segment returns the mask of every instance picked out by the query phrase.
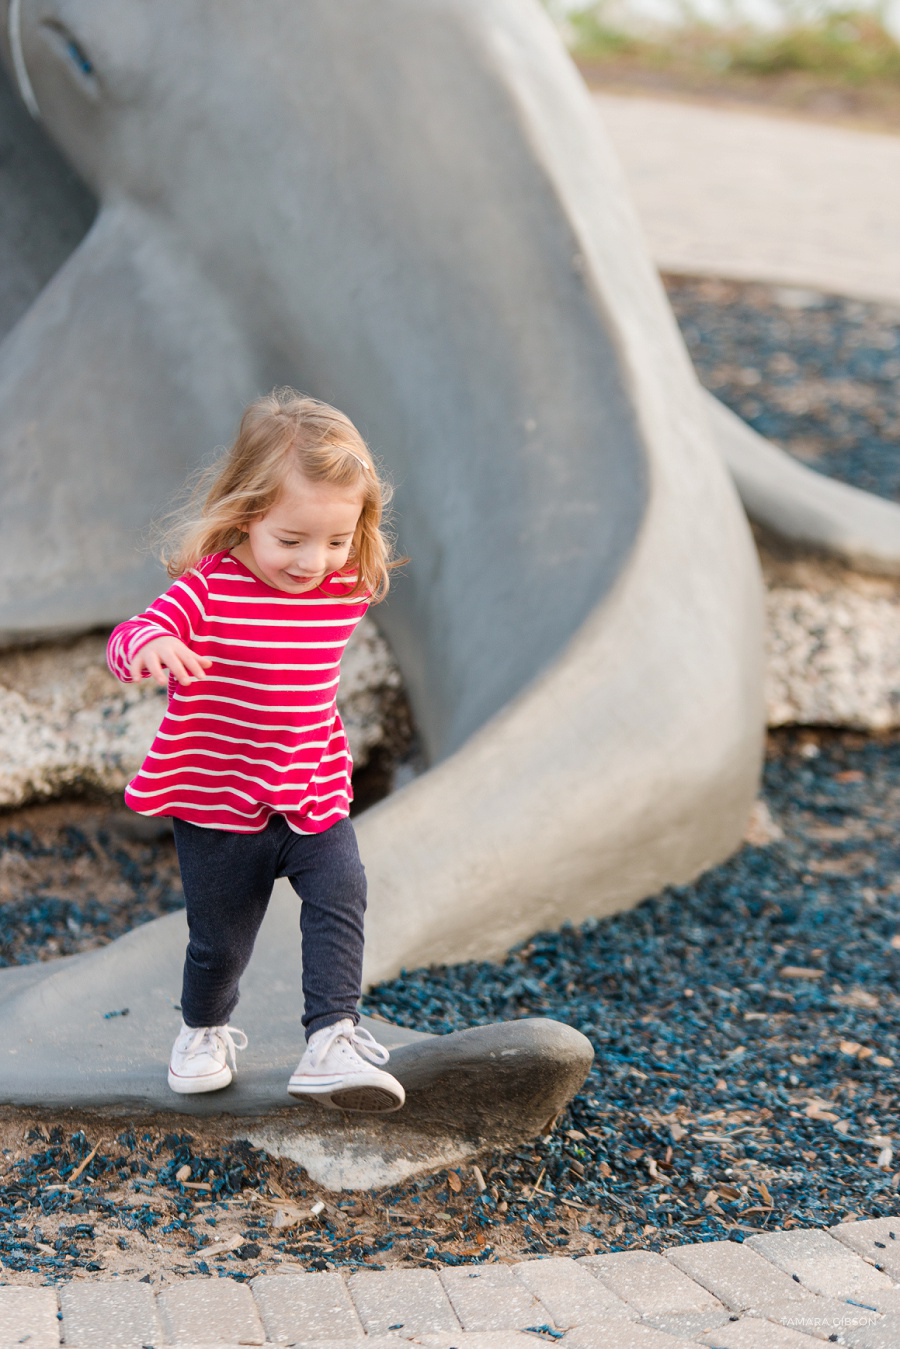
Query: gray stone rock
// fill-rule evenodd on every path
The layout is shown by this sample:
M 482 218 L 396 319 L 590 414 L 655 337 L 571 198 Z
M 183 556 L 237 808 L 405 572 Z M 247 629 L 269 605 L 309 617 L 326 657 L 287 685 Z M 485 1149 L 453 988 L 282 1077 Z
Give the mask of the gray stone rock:
M 378 1189 L 419 1173 L 460 1164 L 484 1152 L 515 1147 L 547 1128 L 584 1082 L 594 1054 L 589 1043 L 578 1031 L 555 1021 L 530 1019 L 479 1027 L 441 1036 L 424 1036 L 363 1017 L 362 1024 L 391 1048 L 390 1070 L 402 1081 L 408 1095 L 405 1108 L 381 1120 L 372 1118 L 350 1121 L 311 1107 L 302 1123 L 297 1111 L 273 1119 L 271 1104 L 266 1122 L 242 1129 L 241 1136 L 274 1155 L 285 1156 L 302 1165 L 315 1181 L 333 1190 Z M 274 1098 L 278 1073 L 270 1089 Z
M 766 583 L 767 648 L 766 677 L 767 720 L 771 727 L 786 724 L 834 725 L 867 730 L 886 730 L 900 725 L 900 584 L 894 579 L 861 574 L 813 557 L 780 558 L 763 551 L 763 564 Z

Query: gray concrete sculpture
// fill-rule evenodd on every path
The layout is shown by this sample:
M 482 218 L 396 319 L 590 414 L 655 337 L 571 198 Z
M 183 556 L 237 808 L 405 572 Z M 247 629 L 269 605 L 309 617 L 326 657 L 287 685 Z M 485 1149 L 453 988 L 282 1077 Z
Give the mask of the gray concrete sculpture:
M 811 469 L 764 438 L 709 393 L 705 397 L 713 434 L 750 517 L 775 537 L 796 548 L 830 557 L 849 567 L 875 575 L 900 576 L 900 504 L 870 493 Z
M 613 911 L 719 860 L 738 844 L 757 786 L 763 728 L 760 577 L 745 518 L 710 434 L 699 389 L 588 96 L 537 0 L 271 1 L 262 9 L 250 0 L 0 0 L 8 63 L 23 95 L 101 203 L 93 228 L 0 346 L 0 502 L 0 624 L 8 639 L 108 623 L 142 606 L 160 579 L 134 546 L 140 530 L 203 451 L 227 438 L 241 404 L 273 383 L 289 382 L 346 408 L 396 479 L 400 543 L 414 560 L 378 618 L 399 659 L 431 764 L 429 772 L 362 817 L 358 828 L 370 882 L 367 977 L 385 977 L 417 962 L 494 955 L 541 926 Z M 101 953 L 55 984 L 54 1016 L 69 1022 Z M 280 904 L 269 925 L 272 950 L 292 946 L 294 915 Z M 42 1004 L 33 983 L 4 1002 L 5 1019 L 26 996 L 39 1028 Z

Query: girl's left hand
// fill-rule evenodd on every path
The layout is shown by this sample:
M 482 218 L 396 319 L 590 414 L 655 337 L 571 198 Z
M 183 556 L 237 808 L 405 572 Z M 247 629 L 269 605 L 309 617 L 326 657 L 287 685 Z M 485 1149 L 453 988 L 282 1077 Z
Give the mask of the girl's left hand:
M 205 679 L 207 668 L 213 663 L 210 657 L 196 655 L 184 642 L 173 636 L 163 636 L 151 640 L 141 647 L 129 664 L 129 674 L 132 681 L 141 680 L 144 671 L 164 688 L 169 680 L 164 670 L 168 668 L 180 684 L 188 685 L 195 679 Z

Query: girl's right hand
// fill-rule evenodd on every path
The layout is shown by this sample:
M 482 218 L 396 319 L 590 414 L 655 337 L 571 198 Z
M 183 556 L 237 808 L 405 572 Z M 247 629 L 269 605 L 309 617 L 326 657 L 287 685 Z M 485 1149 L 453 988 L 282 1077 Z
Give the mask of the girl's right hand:
M 179 638 L 164 636 L 152 640 L 142 646 L 129 665 L 129 676 L 133 682 L 142 678 L 144 669 L 160 685 L 165 686 L 169 680 L 163 667 L 168 668 L 181 685 L 188 685 L 196 678 L 205 678 L 206 668 L 212 664 L 212 658 L 197 655 Z

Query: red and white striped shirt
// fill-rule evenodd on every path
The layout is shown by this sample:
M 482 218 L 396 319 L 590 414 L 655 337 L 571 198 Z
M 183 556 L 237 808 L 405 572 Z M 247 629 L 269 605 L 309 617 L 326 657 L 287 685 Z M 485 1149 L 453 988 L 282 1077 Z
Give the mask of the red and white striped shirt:
M 128 665 L 142 646 L 157 636 L 178 636 L 195 654 L 213 658 L 205 677 L 183 686 L 169 676 L 167 711 L 143 765 L 124 792 L 127 805 L 141 815 L 173 815 L 200 826 L 246 833 L 262 832 L 273 812 L 283 815 L 295 833 L 320 833 L 350 813 L 352 760 L 336 702 L 340 661 L 345 645 L 369 606 L 368 596 L 347 597 L 357 577 L 334 572 L 314 590 L 293 596 L 267 585 L 227 551 L 205 557 L 193 571 L 181 577 L 143 613 L 117 625 L 109 640 L 107 658 L 111 670 L 122 682 L 130 682 Z

